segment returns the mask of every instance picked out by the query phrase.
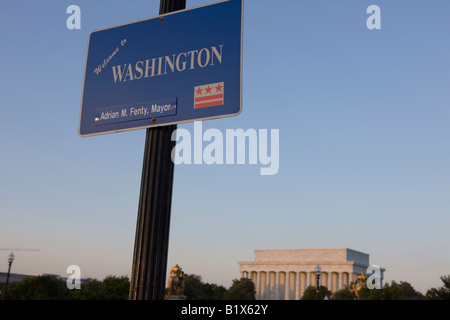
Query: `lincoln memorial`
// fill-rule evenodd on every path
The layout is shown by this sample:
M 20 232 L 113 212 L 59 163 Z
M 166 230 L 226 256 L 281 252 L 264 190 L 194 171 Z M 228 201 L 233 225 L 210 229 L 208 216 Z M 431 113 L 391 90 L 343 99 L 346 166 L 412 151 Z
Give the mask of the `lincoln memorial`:
M 317 264 L 320 264 L 322 271 L 320 278 L 320 285 L 325 286 L 331 291 L 334 292 L 350 285 L 362 272 L 365 274 L 369 265 L 369 254 L 346 248 L 338 248 L 334 249 L 293 249 L 271 250 L 255 250 L 253 262 L 238 262 L 242 278 L 249 278 L 254 282 L 256 290 L 256 299 L 267 300 L 299 300 L 307 287 L 316 285 L 316 277 L 314 270 Z

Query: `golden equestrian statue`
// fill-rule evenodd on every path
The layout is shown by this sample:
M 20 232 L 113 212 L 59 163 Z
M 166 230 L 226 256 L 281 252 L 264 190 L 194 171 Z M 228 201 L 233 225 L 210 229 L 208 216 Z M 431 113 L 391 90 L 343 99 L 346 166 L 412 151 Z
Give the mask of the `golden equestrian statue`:
M 171 299 L 169 298 L 183 299 L 184 285 L 184 273 L 181 268 L 177 265 L 171 269 L 171 274 L 168 281 L 168 298 Z
M 356 300 L 358 298 L 358 294 L 360 289 L 366 285 L 367 277 L 363 274 L 365 273 L 361 272 L 357 279 L 351 286 L 351 290 Z

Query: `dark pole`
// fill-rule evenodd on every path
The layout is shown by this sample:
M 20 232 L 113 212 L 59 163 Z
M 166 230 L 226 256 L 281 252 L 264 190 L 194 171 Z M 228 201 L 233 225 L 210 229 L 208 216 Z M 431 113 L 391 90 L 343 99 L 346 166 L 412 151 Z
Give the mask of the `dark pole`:
M 141 183 L 141 187 L 137 221 L 132 269 L 129 300 L 164 300 L 164 295 L 169 241 L 170 219 L 174 166 L 171 157 L 171 152 L 175 145 L 175 141 L 171 141 L 171 136 L 177 125 L 167 126 L 147 129 Z M 186 5 L 186 0 L 160 0 L 160 10 L 158 14 L 162 14 L 184 9 Z
M 317 300 L 320 300 L 319 291 L 319 282 L 320 276 L 318 273 L 316 276 L 316 290 Z

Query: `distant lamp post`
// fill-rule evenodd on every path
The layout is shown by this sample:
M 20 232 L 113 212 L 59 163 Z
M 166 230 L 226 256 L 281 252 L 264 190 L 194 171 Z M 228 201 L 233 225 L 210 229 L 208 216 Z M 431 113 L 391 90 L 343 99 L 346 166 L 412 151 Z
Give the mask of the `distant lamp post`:
M 315 270 L 316 278 L 316 286 L 317 300 L 319 300 L 319 284 L 321 273 L 322 273 L 322 269 L 320 265 L 318 264 L 317 264 L 314 270 Z
M 4 292 L 3 299 L 4 301 L 6 298 L 8 285 L 10 274 L 11 267 L 13 262 L 15 258 L 14 254 L 12 251 L 8 257 L 8 270 L 7 275 Z

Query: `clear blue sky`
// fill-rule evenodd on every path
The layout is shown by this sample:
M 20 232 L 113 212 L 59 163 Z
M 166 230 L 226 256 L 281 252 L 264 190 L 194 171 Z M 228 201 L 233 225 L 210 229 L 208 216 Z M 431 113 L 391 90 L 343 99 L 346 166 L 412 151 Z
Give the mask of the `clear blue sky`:
M 276 176 L 259 176 L 259 165 L 182 165 L 175 168 L 169 259 L 169 267 L 177 263 L 187 272 L 201 275 L 205 281 L 229 286 L 239 274 L 237 261 L 253 260 L 253 249 L 316 248 L 347 247 L 370 254 L 370 263 L 386 267 L 385 280 L 407 281 L 424 293 L 429 288 L 441 285 L 439 276 L 450 273 L 449 234 L 450 218 L 450 54 L 449 1 L 321 0 L 246 0 L 244 8 L 244 35 L 243 112 L 238 117 L 203 122 L 204 129 L 280 129 L 280 169 Z M 80 265 L 82 276 L 103 279 L 107 274 L 130 276 L 145 135 L 145 130 L 83 138 L 77 134 L 86 49 L 89 33 L 94 30 L 158 15 L 159 1 L 96 1 L 74 0 L 70 1 L 14 1 L 0 4 L 0 247 L 40 248 L 41 252 L 17 252 L 12 272 L 21 273 L 52 273 L 64 275 L 69 264 Z M 381 31 L 366 28 L 367 7 L 373 3 L 381 7 Z M 66 9 L 71 3 L 81 7 L 81 30 L 68 30 Z M 6 271 L 8 251 L 0 251 L 0 271 Z M 205 0 L 187 0 L 187 8 L 210 3 Z M 193 130 L 192 123 L 179 126 Z

